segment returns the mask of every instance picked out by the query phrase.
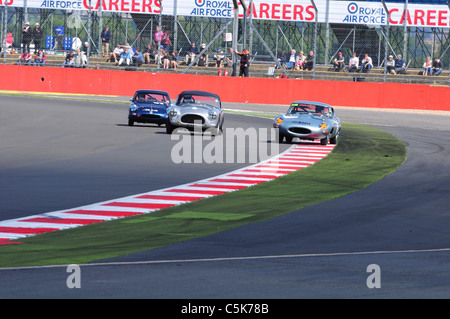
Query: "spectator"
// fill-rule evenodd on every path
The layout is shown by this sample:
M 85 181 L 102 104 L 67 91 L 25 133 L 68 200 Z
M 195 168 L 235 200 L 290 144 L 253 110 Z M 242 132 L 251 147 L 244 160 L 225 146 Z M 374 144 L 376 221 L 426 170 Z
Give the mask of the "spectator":
M 386 65 L 387 73 L 390 74 L 396 74 L 395 69 L 395 62 L 392 55 L 389 55 L 388 60 Z
M 163 63 L 163 57 L 164 57 L 166 52 L 163 47 L 162 44 L 159 49 L 155 55 L 155 63 L 156 63 L 160 65 Z
M 433 63 L 432 62 L 432 67 L 430 73 L 430 75 L 434 75 L 438 76 L 442 71 L 443 69 L 442 62 L 436 57 L 435 56 Z
M 12 33 L 8 32 L 6 38 L 3 39 L 3 45 L 6 45 L 6 52 L 10 52 L 10 48 L 12 47 L 14 43 L 14 39 L 12 35 Z
M 165 51 L 163 57 L 163 68 L 165 69 L 169 69 L 170 65 L 170 57 L 169 52 L 164 50 Z
M 127 49 L 129 54 L 130 54 L 130 58 L 132 58 L 134 54 L 134 50 L 133 49 L 130 45 L 129 43 L 125 43 L 125 45 L 122 45 L 123 50 L 124 49 Z
M 63 67 L 74 67 L 75 63 L 75 60 L 74 53 L 75 52 L 71 51 L 67 53 L 65 60 L 63 64 Z
M 144 58 L 142 52 L 137 48 L 136 47 L 135 53 L 132 58 L 133 64 L 136 67 L 140 67 L 144 62 Z
M 277 59 L 277 60 L 281 66 L 281 67 L 285 67 L 286 66 L 287 58 L 284 50 L 283 49 Z M 276 65 L 276 68 L 278 68 L 278 65 Z
M 333 65 L 334 71 L 339 72 L 344 68 L 345 64 L 345 60 L 341 51 L 340 53 L 339 51 L 338 56 L 338 57 L 334 59 Z
M 225 59 L 226 65 L 232 68 L 232 72 L 231 76 L 236 76 L 236 66 L 237 62 L 235 61 L 233 64 L 233 52 L 234 54 L 233 48 L 230 47 L 229 50 L 230 57 L 226 56 Z
M 303 70 L 303 66 L 304 66 L 306 60 L 306 56 L 305 56 L 303 51 L 300 51 L 298 58 L 298 59 L 295 69 L 298 70 Z
M 191 46 L 188 50 L 186 56 L 186 60 L 185 60 L 188 65 L 193 61 L 198 54 L 198 49 L 195 44 L 195 42 L 192 42 Z
M 224 61 L 224 57 L 223 53 L 221 49 L 218 49 L 216 55 L 214 55 L 214 63 L 216 67 L 221 67 L 223 65 Z
M 200 56 L 200 57 L 197 64 L 199 66 L 207 66 L 208 61 L 208 57 L 206 52 Z M 200 47 L 200 53 L 205 49 L 206 45 L 207 44 L 202 44 Z
M 154 60 L 155 56 L 155 55 L 153 51 L 151 43 L 150 45 L 149 43 L 146 49 L 145 49 L 143 53 L 144 63 L 146 64 L 150 64 L 150 59 L 153 58 Z
M 109 52 L 109 45 L 111 37 L 111 33 L 108 26 L 107 25 L 101 33 L 102 45 L 102 57 L 106 57 Z
M 235 52 L 241 57 L 240 66 L 239 76 L 242 77 L 240 76 L 248 77 L 249 75 L 250 58 L 250 54 L 248 50 L 245 48 L 244 48 L 242 53 L 238 52 Z
M 155 47 L 158 47 L 158 45 L 162 44 L 163 37 L 164 35 L 163 31 L 160 31 L 159 26 L 156 26 L 154 36 L 154 43 Z
M 122 46 L 119 43 L 112 53 L 110 53 L 109 60 L 106 61 L 117 63 L 118 59 L 120 59 L 120 56 L 123 52 Z
M 348 64 L 347 70 L 350 72 L 354 72 L 358 70 L 359 66 L 359 58 L 357 57 L 355 51 L 352 55 L 352 56 L 349 61 L 349 66 Z
M 170 38 L 169 32 L 167 31 L 165 31 L 161 42 L 163 46 L 165 51 L 169 53 L 170 47 L 172 44 Z
M 131 57 L 132 57 L 130 52 L 128 48 L 126 47 L 125 46 L 124 50 L 120 56 L 119 63 L 118 61 L 117 65 L 120 66 L 125 63 L 126 65 L 130 65 L 131 61 Z
M 314 66 L 314 52 L 312 51 L 310 51 L 308 56 L 307 57 L 303 66 L 303 69 L 306 70 L 312 70 Z
M 36 22 L 35 27 L 32 31 L 32 35 L 34 44 L 35 53 L 36 55 L 39 51 L 41 47 L 42 38 L 43 38 L 42 30 L 39 23 L 37 23 Z
M 38 52 L 35 56 L 34 61 L 34 65 L 36 66 L 45 65 L 46 63 L 46 57 L 45 52 L 41 49 L 40 48 Z
M 85 42 L 81 48 L 82 49 L 77 49 L 77 54 L 75 55 L 76 63 L 77 67 L 81 67 L 85 68 L 87 65 L 87 51 L 89 43 L 87 42 Z
M 17 64 L 19 65 L 23 64 L 30 65 L 32 57 L 30 53 L 28 51 L 24 51 L 19 58 L 19 59 Z
M 397 60 L 395 62 L 395 70 L 396 74 L 406 74 L 406 65 L 401 55 L 398 55 Z
M 296 50 L 292 49 L 291 51 L 291 55 L 290 55 L 288 60 L 286 64 L 286 69 L 290 69 L 294 68 L 297 63 L 298 59 L 298 54 L 297 56 Z
M 171 55 L 171 67 L 175 70 L 177 68 L 178 64 L 178 53 L 177 51 L 173 51 Z
M 23 52 L 28 51 L 26 52 L 30 52 L 30 45 L 32 38 L 32 31 L 30 27 L 29 22 L 26 22 L 22 32 L 22 36 Z
M 368 73 L 371 69 L 373 66 L 372 62 L 372 58 L 366 53 L 363 60 L 361 62 L 361 67 L 360 71 L 364 73 Z
M 426 60 L 423 65 L 423 71 L 422 75 L 427 75 L 431 74 L 432 65 L 431 58 L 432 57 L 427 57 Z

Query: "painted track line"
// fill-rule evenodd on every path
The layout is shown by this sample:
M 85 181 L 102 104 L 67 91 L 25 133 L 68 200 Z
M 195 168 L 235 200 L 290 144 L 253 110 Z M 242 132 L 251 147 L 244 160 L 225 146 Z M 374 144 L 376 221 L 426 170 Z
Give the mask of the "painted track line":
M 67 229 L 137 215 L 145 214 L 162 209 L 243 189 L 270 181 L 290 173 L 304 168 L 314 164 L 325 157 L 333 150 L 335 145 L 329 145 L 311 144 L 294 145 L 284 152 L 266 160 L 225 174 L 186 184 L 116 199 L 61 211 L 56 211 L 15 219 L 0 221 L 0 245 L 17 244 L 22 243 L 18 239 L 44 233 Z

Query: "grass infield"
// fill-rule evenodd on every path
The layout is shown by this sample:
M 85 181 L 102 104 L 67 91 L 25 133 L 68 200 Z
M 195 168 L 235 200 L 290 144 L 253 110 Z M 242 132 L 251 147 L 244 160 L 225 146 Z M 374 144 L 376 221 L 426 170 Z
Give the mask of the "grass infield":
M 23 244 L 0 246 L 0 267 L 8 267 L 67 264 L 81 264 L 168 245 L 198 237 L 205 236 L 236 227 L 265 220 L 324 201 L 331 200 L 366 187 L 396 170 L 406 159 L 406 146 L 391 134 L 366 125 L 351 123 L 343 123 L 341 135 L 337 146 L 326 158 L 311 166 L 269 182 L 250 187 L 242 190 L 165 209 L 149 214 L 110 221 L 35 236 L 18 240 Z

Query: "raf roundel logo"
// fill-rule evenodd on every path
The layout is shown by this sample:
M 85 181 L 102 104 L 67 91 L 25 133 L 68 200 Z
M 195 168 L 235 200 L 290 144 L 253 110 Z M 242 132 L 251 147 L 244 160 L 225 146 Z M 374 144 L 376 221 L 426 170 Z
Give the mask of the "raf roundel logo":
M 348 5 L 348 9 L 349 13 L 352 13 L 353 14 L 357 12 L 358 10 L 358 5 L 355 3 L 353 2 Z
M 206 0 L 195 0 L 195 2 L 196 6 L 201 7 L 205 4 Z

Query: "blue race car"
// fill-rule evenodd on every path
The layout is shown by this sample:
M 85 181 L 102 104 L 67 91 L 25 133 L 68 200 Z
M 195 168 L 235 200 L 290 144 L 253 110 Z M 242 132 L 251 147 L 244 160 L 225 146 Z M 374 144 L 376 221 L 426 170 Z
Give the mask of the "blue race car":
M 169 95 L 167 92 L 154 90 L 138 90 L 130 100 L 131 101 L 129 109 L 128 124 L 129 126 L 133 126 L 135 122 L 138 123 L 152 123 L 160 125 L 167 123 L 168 115 L 167 111 L 171 104 L 171 100 Z

